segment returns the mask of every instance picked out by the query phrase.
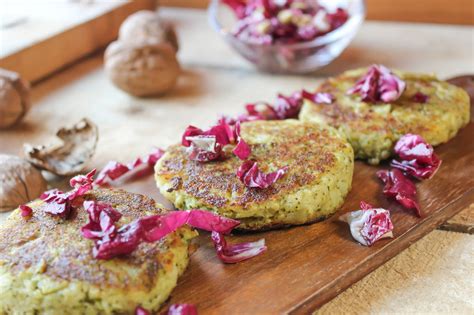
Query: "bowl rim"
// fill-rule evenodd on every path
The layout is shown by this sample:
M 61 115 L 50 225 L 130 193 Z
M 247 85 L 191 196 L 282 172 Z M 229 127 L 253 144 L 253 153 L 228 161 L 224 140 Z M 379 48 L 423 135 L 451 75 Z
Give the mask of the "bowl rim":
M 325 45 L 344 37 L 354 31 L 358 29 L 365 19 L 366 15 L 366 5 L 365 0 L 354 0 L 360 4 L 357 8 L 356 14 L 351 15 L 347 22 L 338 28 L 324 35 L 317 37 L 310 41 L 306 41 L 299 43 L 287 44 L 277 43 L 273 43 L 266 45 L 251 42 L 235 37 L 230 31 L 223 28 L 218 20 L 217 15 L 218 8 L 221 3 L 221 0 L 211 0 L 208 9 L 208 18 L 209 22 L 216 32 L 225 37 L 242 42 L 243 43 L 250 46 L 272 48 L 301 49 Z

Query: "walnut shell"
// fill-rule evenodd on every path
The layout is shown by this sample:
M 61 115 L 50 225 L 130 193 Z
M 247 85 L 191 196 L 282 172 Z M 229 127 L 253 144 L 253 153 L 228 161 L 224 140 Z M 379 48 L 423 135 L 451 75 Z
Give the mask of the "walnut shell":
M 8 211 L 16 208 L 20 205 L 37 198 L 46 190 L 47 186 L 46 181 L 38 170 L 25 160 L 13 155 L 0 154 L 0 212 Z
M 135 13 L 127 17 L 120 27 L 119 32 L 119 41 L 138 42 L 147 42 L 151 44 L 157 44 L 165 42 L 169 42 L 177 52 L 179 48 L 177 36 L 172 25 L 169 24 L 162 21 L 157 12 L 144 10 Z
M 171 45 L 167 43 L 154 44 L 145 42 L 124 42 L 119 40 L 110 44 L 106 50 L 105 55 L 105 69 L 111 80 L 116 86 L 132 95 L 139 96 L 147 96 L 163 94 L 173 88 L 177 81 L 180 71 L 180 66 L 176 58 L 175 52 Z
M 60 128 L 56 133 L 56 138 L 51 144 L 36 146 L 25 144 L 24 149 L 27 160 L 38 168 L 43 169 L 55 174 L 64 176 L 68 175 L 72 175 L 82 171 L 95 152 L 98 139 L 98 130 L 96 125 L 91 121 L 85 118 L 72 126 Z
M 0 69 L 0 129 L 12 127 L 22 119 L 31 106 L 29 95 L 29 84 L 25 81 L 21 79 L 18 73 L 2 69 Z

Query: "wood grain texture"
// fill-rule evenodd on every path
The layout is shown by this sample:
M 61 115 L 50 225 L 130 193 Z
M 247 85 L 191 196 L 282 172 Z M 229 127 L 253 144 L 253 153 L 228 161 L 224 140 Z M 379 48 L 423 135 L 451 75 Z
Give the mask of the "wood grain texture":
M 147 151 L 153 145 L 164 147 L 177 141 L 187 124 L 192 124 L 203 127 L 214 121 L 219 113 L 235 114 L 241 111 L 245 101 L 272 100 L 277 92 L 287 93 L 301 88 L 312 89 L 327 75 L 332 75 L 349 68 L 375 63 L 383 63 L 391 67 L 437 73 L 443 77 L 452 76 L 473 67 L 471 42 L 461 41 L 471 30 L 464 27 L 449 27 L 368 22 L 345 53 L 331 65 L 311 76 L 297 76 L 269 75 L 260 73 L 233 53 L 207 25 L 205 14 L 199 11 L 164 10 L 164 16 L 176 24 L 182 46 L 179 55 L 184 71 L 176 88 L 169 94 L 161 98 L 138 99 L 128 96 L 111 85 L 102 71 L 102 55 L 91 58 L 35 86 L 32 95 L 35 105 L 23 123 L 14 129 L 0 132 L 1 152 L 20 154 L 23 142 L 40 144 L 61 125 L 74 122 L 85 116 L 98 123 L 100 136 L 96 154 L 88 168 L 100 168 L 110 159 L 126 162 Z M 376 168 L 357 161 L 352 190 L 339 214 L 357 208 L 360 200 L 392 209 L 396 239 L 380 241 L 370 248 L 362 247 L 353 241 L 346 225 L 335 221 L 336 217 L 321 223 L 265 233 L 235 235 L 229 238 L 229 243 L 265 237 L 269 251 L 250 261 L 235 265 L 223 265 L 218 260 L 205 232 L 198 240 L 201 248 L 192 256 L 190 265 L 172 295 L 170 303 L 181 302 L 196 303 L 201 314 L 244 314 L 307 313 L 324 303 L 404 249 L 456 213 L 474 202 L 474 149 L 472 139 L 474 124 L 470 123 L 453 141 L 435 148 L 445 162 L 434 179 L 418 184 L 421 205 L 426 215 L 421 220 L 386 199 L 381 194 L 382 186 L 375 176 Z M 133 191 L 148 194 L 162 202 L 152 179 L 148 178 L 124 187 Z M 416 42 L 421 36 L 426 40 Z
M 1 48 L 0 67 L 20 73 L 24 79 L 31 81 L 37 81 L 65 66 L 105 46 L 117 37 L 119 27 L 122 22 L 129 14 L 142 9 L 153 9 L 155 4 L 153 0 L 138 0 L 136 1 L 104 1 L 89 5 L 69 3 L 61 6 L 57 3 L 48 2 L 35 4 L 38 11 L 30 14 L 28 12 L 36 7 L 30 8 L 22 15 L 18 15 L 19 18 L 25 18 L 26 22 L 14 27 L 0 30 L 0 44 Z
M 465 209 L 450 219 L 439 228 L 441 229 L 451 231 L 459 232 L 463 233 L 474 234 L 474 204 L 472 204 L 466 209 Z

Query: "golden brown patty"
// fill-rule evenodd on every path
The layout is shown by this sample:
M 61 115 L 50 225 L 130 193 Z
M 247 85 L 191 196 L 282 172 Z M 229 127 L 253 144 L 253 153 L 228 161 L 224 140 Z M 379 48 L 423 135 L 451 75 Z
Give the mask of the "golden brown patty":
M 389 104 L 379 103 L 375 104 L 363 102 L 358 95 L 348 95 L 347 92 L 368 69 L 359 69 L 346 72 L 337 77 L 328 79 L 318 88 L 319 92 L 331 93 L 335 98 L 334 104 L 315 104 L 306 100 L 300 114 L 300 119 L 307 122 L 326 123 L 334 127 L 344 134 L 353 147 L 356 158 L 366 159 L 372 164 L 377 164 L 382 160 L 391 156 L 394 145 L 401 136 L 408 133 L 419 134 L 431 144 L 436 145 L 447 141 L 456 135 L 457 131 L 468 123 L 470 114 L 469 97 L 465 91 L 455 86 L 440 80 L 431 75 L 415 74 L 398 71 L 393 71 L 408 84 L 406 89 L 398 100 Z M 418 91 L 428 95 L 428 101 L 424 104 L 415 102 L 411 99 Z
M 177 278 L 184 270 L 188 262 L 188 241 L 194 236 L 194 232 L 185 227 L 154 244 L 144 243 L 130 255 L 109 260 L 97 260 L 92 257 L 93 242 L 81 236 L 80 229 L 88 220 L 88 214 L 81 205 L 70 220 L 65 220 L 51 216 L 43 211 L 44 202 L 36 201 L 29 205 L 33 208 L 33 217 L 26 221 L 17 210 L 0 227 L 0 314 L 37 314 L 62 314 L 67 310 L 67 314 L 89 314 L 121 312 L 132 312 L 138 304 L 155 310 L 167 297 L 176 284 Z M 111 204 L 123 215 L 117 225 L 123 225 L 143 216 L 162 213 L 167 210 L 158 209 L 153 199 L 119 190 L 95 190 L 88 193 L 84 198 Z
M 325 218 L 335 212 L 341 205 L 351 186 L 353 167 L 353 152 L 349 144 L 330 127 L 322 127 L 309 123 L 304 123 L 294 120 L 284 121 L 261 121 L 242 123 L 242 137 L 251 146 L 252 152 L 250 158 L 257 161 L 260 169 L 266 173 L 288 166 L 288 173 L 267 189 L 247 188 L 235 174 L 242 162 L 230 152 L 234 146 L 225 146 L 225 160 L 202 163 L 190 160 L 185 147 L 179 145 L 171 146 L 155 167 L 157 184 L 161 193 L 171 201 L 179 209 L 189 209 L 196 208 L 207 209 L 222 215 L 240 220 L 240 229 L 254 230 L 265 229 L 289 225 L 302 224 Z

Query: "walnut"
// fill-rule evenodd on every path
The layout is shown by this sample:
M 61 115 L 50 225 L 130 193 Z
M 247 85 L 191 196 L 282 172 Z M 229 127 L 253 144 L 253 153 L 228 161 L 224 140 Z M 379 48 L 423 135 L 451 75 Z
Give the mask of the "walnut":
M 177 81 L 180 71 L 180 66 L 176 58 L 174 49 L 167 43 L 129 42 L 119 41 L 110 44 L 105 53 L 105 69 L 112 82 L 118 87 L 128 93 L 137 96 L 147 96 L 163 94 L 173 88 Z
M 157 13 L 158 12 L 143 10 L 130 15 L 122 24 L 119 30 L 119 41 L 136 42 L 147 42 L 153 44 L 157 44 L 167 42 L 171 44 L 175 50 L 178 51 L 178 42 L 176 34 L 172 26 L 162 21 Z
M 41 173 L 25 160 L 13 155 L 0 154 L 0 212 L 8 211 L 16 208 L 20 205 L 37 198 L 46 190 L 47 186 L 46 182 Z
M 97 126 L 89 120 L 84 118 L 73 126 L 60 128 L 56 133 L 57 139 L 50 144 L 47 145 L 33 146 L 26 143 L 24 148 L 26 159 L 31 163 L 37 167 L 51 172 L 57 175 L 72 175 L 82 171 L 95 152 L 98 139 L 98 133 Z
M 20 78 L 18 73 L 13 72 L 2 69 L 0 69 L 0 128 L 8 128 L 13 126 L 19 122 L 24 116 L 31 106 L 29 95 L 29 84 Z

